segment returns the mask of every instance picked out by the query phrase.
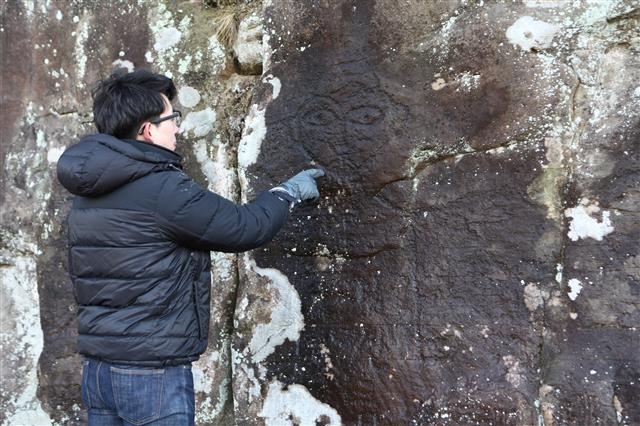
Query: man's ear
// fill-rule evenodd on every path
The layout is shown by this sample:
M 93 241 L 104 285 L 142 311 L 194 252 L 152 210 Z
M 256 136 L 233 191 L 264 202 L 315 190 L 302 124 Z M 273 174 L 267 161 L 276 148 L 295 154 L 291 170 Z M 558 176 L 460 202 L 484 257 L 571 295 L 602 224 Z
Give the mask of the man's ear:
M 140 135 L 145 141 L 153 143 L 152 142 L 152 132 L 153 130 L 151 125 L 148 121 L 147 123 L 143 124 L 142 129 L 141 127 L 142 132 Z

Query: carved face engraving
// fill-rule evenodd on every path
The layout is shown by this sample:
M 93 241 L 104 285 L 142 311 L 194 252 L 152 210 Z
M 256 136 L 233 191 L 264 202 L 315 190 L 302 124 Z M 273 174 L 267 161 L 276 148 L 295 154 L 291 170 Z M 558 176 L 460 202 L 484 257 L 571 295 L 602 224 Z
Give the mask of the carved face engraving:
M 349 64 L 346 71 L 342 67 L 319 81 L 298 82 L 287 101 L 299 105 L 288 110 L 294 114 L 274 124 L 269 124 L 273 136 L 290 135 L 303 149 L 307 160 L 327 169 L 330 180 L 335 180 L 339 188 L 353 191 L 361 189 L 374 190 L 382 186 L 390 179 L 390 175 L 401 173 L 404 160 L 397 152 L 392 155 L 388 148 L 393 145 L 393 141 L 401 139 L 399 125 L 406 114 L 406 107 L 396 102 L 381 87 L 377 78 L 364 63 L 359 63 L 355 69 L 353 64 Z M 313 87 L 304 98 L 297 91 L 306 87 Z

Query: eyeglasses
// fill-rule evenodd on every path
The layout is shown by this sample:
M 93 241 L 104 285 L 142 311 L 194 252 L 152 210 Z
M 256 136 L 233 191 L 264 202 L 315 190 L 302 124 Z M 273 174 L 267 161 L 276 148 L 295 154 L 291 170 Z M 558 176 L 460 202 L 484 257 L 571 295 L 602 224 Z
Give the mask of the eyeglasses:
M 157 124 L 167 120 L 174 119 L 176 125 L 180 125 L 180 120 L 182 115 L 180 111 L 176 110 L 171 114 L 163 117 L 160 117 L 156 119 L 149 120 L 150 123 Z
M 173 113 L 166 116 L 148 120 L 149 123 L 156 124 L 156 125 L 164 121 L 168 120 L 173 119 L 176 125 L 178 126 L 180 125 L 181 117 L 182 116 L 181 111 L 176 110 L 175 109 Z M 137 134 L 142 135 L 144 130 L 144 123 L 139 130 Z

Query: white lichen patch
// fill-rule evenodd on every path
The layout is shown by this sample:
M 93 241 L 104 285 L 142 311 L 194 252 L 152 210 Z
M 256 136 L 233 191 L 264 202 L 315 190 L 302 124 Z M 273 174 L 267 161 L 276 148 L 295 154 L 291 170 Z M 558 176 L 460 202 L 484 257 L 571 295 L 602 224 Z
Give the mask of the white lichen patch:
M 542 290 L 534 283 L 530 283 L 525 286 L 524 293 L 524 300 L 525 304 L 529 311 L 533 312 L 544 305 L 545 300 L 549 299 L 550 295 L 548 291 Z
M 185 15 L 181 20 L 178 26 L 179 29 L 183 34 L 188 32 L 190 27 L 192 23 L 192 19 L 190 15 Z
M 37 397 L 38 377 L 38 360 L 43 348 L 43 334 L 40 319 L 39 297 L 37 287 L 36 261 L 34 257 L 12 257 L 10 266 L 2 267 L 2 327 L 0 335 L 0 341 L 3 347 L 1 358 L 3 381 L 7 379 L 6 372 L 14 372 L 13 378 L 17 382 L 12 384 L 17 393 L 12 395 L 13 410 L 7 412 L 4 424 L 9 425 L 48 425 L 53 423 L 49 417 L 43 410 L 40 402 Z
M 247 297 L 243 297 L 238 303 L 236 307 L 236 311 L 235 314 L 236 316 L 234 326 L 238 327 L 238 325 L 237 321 L 241 321 L 245 320 L 246 316 L 246 311 L 249 304 L 249 301 Z
M 613 403 L 616 411 L 616 417 L 619 424 L 623 423 L 622 422 L 623 416 L 623 407 L 617 395 L 614 395 L 613 399 Z
M 480 83 L 480 74 L 473 74 L 469 72 L 465 72 L 460 74 L 456 75 L 455 80 L 459 86 L 456 90 L 458 91 L 461 90 L 465 92 L 469 92 L 474 89 L 478 87 Z
M 481 327 L 480 334 L 485 339 L 489 337 L 489 332 L 490 330 L 488 326 L 485 325 Z
M 261 145 L 266 134 L 265 110 L 254 104 L 252 105 L 249 113 L 245 120 L 245 124 L 238 150 L 238 167 L 246 169 L 257 161 L 258 156 L 260 152 Z
M 174 46 L 181 40 L 182 36 L 182 32 L 176 28 L 171 26 L 160 29 L 155 35 L 155 42 L 153 47 L 156 51 L 161 52 Z
M 57 163 L 58 160 L 64 151 L 65 151 L 66 147 L 51 147 L 48 149 L 47 156 L 47 161 L 50 163 Z
M 227 282 L 231 280 L 235 277 L 235 268 L 236 254 L 231 253 L 211 252 L 212 268 L 212 280 L 215 279 L 216 283 L 223 282 Z
M 332 254 L 329 250 L 327 246 L 319 243 L 315 251 L 315 257 L 314 259 L 316 267 L 318 270 L 323 272 L 328 271 L 335 272 L 340 270 L 341 266 L 345 264 L 347 260 L 345 257 L 339 254 Z
M 211 67 L 214 74 L 220 73 L 225 67 L 225 63 L 226 55 L 223 47 L 215 35 L 208 38 L 208 51 L 211 57 L 209 66 Z
M 621 46 L 609 48 L 601 45 L 602 41 L 581 33 L 577 38 L 586 47 L 573 55 L 571 59 L 580 78 L 585 80 L 585 84 L 581 86 L 589 102 L 588 114 L 582 114 L 580 118 L 588 122 L 593 131 L 598 133 L 598 139 L 606 137 L 610 130 L 632 122 L 638 107 L 638 102 L 633 98 L 633 93 L 636 83 L 633 78 L 624 77 L 630 68 L 637 68 L 637 60 L 632 50 Z M 606 162 L 608 155 L 603 155 L 605 151 L 595 152 L 595 150 L 584 151 L 597 163 Z M 594 158 L 596 154 L 604 158 Z
M 554 8 L 564 6 L 567 4 L 566 0 L 525 0 L 524 3 L 526 7 L 533 8 Z
M 219 367 L 220 363 L 224 363 L 220 352 L 216 351 L 212 351 L 193 364 L 194 390 L 200 396 L 205 396 L 199 403 L 196 412 L 196 419 L 197 423 L 210 424 L 215 423 L 224 408 L 225 403 L 229 398 L 229 377 L 218 379 L 216 374 L 225 374 L 227 369 Z M 228 349 L 228 346 L 223 346 L 223 350 Z M 217 388 L 215 383 L 218 383 Z
M 606 19 L 610 12 L 610 10 L 617 6 L 618 2 L 616 1 L 604 1 L 592 0 L 585 3 L 587 7 L 586 7 L 583 13 L 578 18 L 579 23 L 584 26 L 590 26 L 598 22 L 605 23 Z
M 193 151 L 202 171 L 205 175 L 208 181 L 207 189 L 229 199 L 234 199 L 237 185 L 236 178 L 231 161 L 230 154 L 228 151 L 228 146 L 220 143 L 218 134 L 212 142 L 206 139 L 201 139 L 195 142 L 193 146 Z
M 241 67 L 251 67 L 263 65 L 263 34 L 262 19 L 259 14 L 252 14 L 243 19 L 238 26 L 238 31 L 236 41 L 233 47 L 235 55 Z
M 550 47 L 553 39 L 560 27 L 556 25 L 537 20 L 530 16 L 522 16 L 508 28 L 506 32 L 506 36 L 510 43 L 518 46 L 525 51 L 538 50 L 543 50 Z
M 203 137 L 213 130 L 216 119 L 216 115 L 214 110 L 210 108 L 199 111 L 189 112 L 180 126 L 180 133 L 186 134 L 192 132 L 194 137 Z
M 211 147 L 206 139 L 198 139 L 193 145 L 193 151 L 202 171 L 208 179 L 208 189 L 212 191 L 217 179 L 218 167 L 211 157 L 209 150 Z
M 458 92 L 462 91 L 467 93 L 479 86 L 480 80 L 480 74 L 473 74 L 469 72 L 463 72 L 453 76 L 449 82 L 442 77 L 442 73 L 435 74 L 434 79 L 431 84 L 432 89 L 435 91 L 439 91 L 448 86 Z
M 256 162 L 260 152 L 261 145 L 266 135 L 265 109 L 261 109 L 258 105 L 253 104 L 245 120 L 245 126 L 243 130 L 241 139 L 239 144 L 237 157 L 238 161 L 238 171 L 241 187 L 244 189 L 249 187 L 248 179 L 246 175 L 246 171 L 250 166 Z M 246 191 L 243 191 L 243 201 L 246 201 Z
M 503 363 L 507 369 L 505 377 L 508 382 L 516 388 L 519 388 L 526 384 L 527 381 L 522 367 L 520 365 L 518 360 L 512 355 L 507 355 L 502 357 Z
M 192 67 L 192 62 L 193 58 L 192 55 L 186 55 L 182 56 L 178 61 L 178 71 L 180 74 L 184 74 L 188 72 Z
M 226 378 L 220 382 L 217 390 L 216 397 L 211 395 L 211 390 L 209 390 L 205 393 L 206 397 L 197 404 L 195 418 L 196 424 L 216 424 L 219 419 L 218 416 L 220 416 L 229 397 L 228 387 L 229 388 L 230 379 Z
M 570 299 L 570 300 L 575 301 L 580 293 L 583 287 L 582 286 L 582 282 L 577 279 L 573 278 L 575 279 L 570 279 L 568 282 L 569 291 L 567 294 Z
M 331 425 L 341 425 L 341 418 L 335 409 L 330 406 L 315 399 L 303 385 L 295 384 L 286 386 L 278 381 L 274 381 L 269 384 L 267 393 L 262 410 L 258 415 L 264 418 L 266 426 L 280 426 L 291 425 L 310 426 L 318 424 Z
M 535 401 L 536 408 L 539 408 L 539 412 L 538 425 L 554 425 L 555 413 L 556 409 L 555 405 L 551 402 L 553 393 L 557 390 L 550 385 L 542 384 L 539 389 L 539 399 Z
M 580 239 L 591 238 L 601 241 L 604 237 L 614 231 L 610 218 L 610 211 L 602 211 L 600 219 L 593 216 L 600 213 L 600 207 L 595 203 L 590 203 L 589 200 L 583 199 L 579 205 L 575 207 L 567 209 L 565 212 L 566 217 L 571 218 L 570 227 L 568 235 L 572 241 L 576 241 Z
M 547 166 L 561 166 L 564 160 L 564 146 L 561 138 L 557 137 L 546 137 L 544 142 L 546 149 L 546 153 L 545 155 L 548 162 Z
M 457 338 L 462 338 L 462 331 L 456 327 L 451 324 L 446 324 L 446 326 L 441 332 L 440 330 L 440 335 L 444 337 L 453 335 Z
M 274 77 L 271 73 L 263 78 L 263 83 L 268 83 L 272 85 L 272 99 L 276 99 L 279 95 L 281 88 L 281 83 L 279 79 L 280 78 Z
M 204 370 L 209 366 L 218 362 L 220 358 L 219 352 L 213 351 L 206 356 L 202 356 L 197 362 L 193 364 L 192 371 L 194 383 L 194 392 L 208 392 L 213 384 L 212 377 L 206 374 Z
M 440 32 L 442 36 L 442 38 L 446 40 L 451 35 L 451 31 L 455 24 L 458 18 L 458 16 L 453 16 L 447 20 L 442 26 L 440 30 Z
M 271 38 L 267 31 L 263 31 L 262 37 L 263 51 L 263 70 L 269 70 L 272 66 L 272 56 L 275 49 L 270 46 Z M 263 3 L 263 7 L 265 7 L 264 5 Z
M 89 33 L 89 22 L 88 18 L 83 16 L 75 32 L 74 31 L 76 37 L 73 56 L 77 65 L 76 79 L 75 80 L 79 86 L 83 86 L 84 79 L 86 71 L 86 66 L 88 58 L 85 49 L 85 45 L 87 41 Z
M 190 86 L 182 86 L 178 92 L 178 99 L 181 105 L 188 108 L 192 108 L 196 106 L 200 102 L 201 98 L 199 91 L 194 88 Z
M 118 59 L 114 61 L 113 60 L 112 66 L 118 68 L 124 68 L 128 70 L 128 72 L 133 72 L 135 68 L 135 66 L 132 61 L 126 60 Z
M 216 173 L 216 177 L 213 183 L 213 190 L 217 193 L 227 198 L 236 201 L 237 195 L 237 176 L 235 172 L 235 168 L 231 159 L 232 153 L 229 152 L 229 147 L 226 145 L 220 145 L 217 151 L 214 162 L 217 166 Z
M 154 41 L 153 52 L 149 52 L 145 55 L 146 61 L 155 63 L 154 68 L 173 79 L 172 71 L 177 58 L 182 58 L 178 55 L 177 46 L 183 35 L 181 31 L 176 28 L 172 13 L 163 2 L 157 2 L 155 6 L 148 9 L 147 23 L 149 21 L 149 29 Z
M 556 272 L 555 279 L 557 283 L 561 283 L 563 278 L 563 270 L 564 268 L 562 264 L 558 263 L 556 266 Z
M 325 377 L 330 380 L 334 380 L 333 365 L 330 355 L 330 351 L 326 345 L 320 343 L 320 352 L 323 356 L 325 365 L 324 372 Z
M 442 89 L 447 86 L 446 80 L 441 77 L 438 77 L 432 82 L 431 86 L 434 91 L 438 91 Z
M 298 294 L 285 275 L 275 269 L 258 267 L 253 259 L 248 259 L 246 263 L 255 274 L 268 280 L 267 286 L 272 298 L 269 303 L 270 319 L 268 323 L 257 324 L 253 332 L 248 346 L 251 356 L 251 360 L 255 363 L 261 363 L 280 345 L 286 340 L 297 341 L 304 326 L 304 320 L 301 310 L 301 302 Z
M 234 383 L 234 393 L 237 393 L 241 400 L 245 400 L 250 404 L 261 399 L 261 388 L 260 383 L 255 374 L 255 369 L 248 365 L 247 361 L 243 355 L 232 347 L 232 364 Z

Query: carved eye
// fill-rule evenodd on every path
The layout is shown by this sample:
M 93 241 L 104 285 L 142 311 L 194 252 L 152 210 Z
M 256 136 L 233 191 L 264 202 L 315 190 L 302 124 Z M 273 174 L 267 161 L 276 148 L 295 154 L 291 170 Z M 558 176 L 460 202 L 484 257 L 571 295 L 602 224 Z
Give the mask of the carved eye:
M 377 122 L 381 120 L 384 116 L 384 112 L 379 108 L 375 106 L 362 106 L 350 111 L 347 116 L 349 120 L 357 124 L 369 125 Z
M 330 125 L 337 119 L 337 115 L 333 111 L 329 110 L 318 110 L 309 112 L 304 116 L 304 120 L 308 125 L 317 126 L 326 126 Z

